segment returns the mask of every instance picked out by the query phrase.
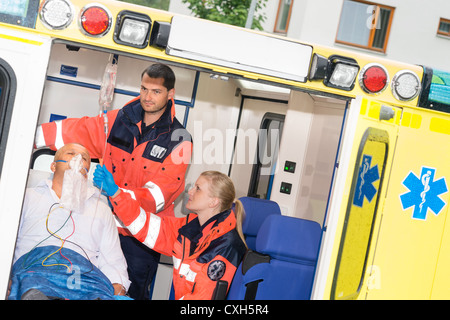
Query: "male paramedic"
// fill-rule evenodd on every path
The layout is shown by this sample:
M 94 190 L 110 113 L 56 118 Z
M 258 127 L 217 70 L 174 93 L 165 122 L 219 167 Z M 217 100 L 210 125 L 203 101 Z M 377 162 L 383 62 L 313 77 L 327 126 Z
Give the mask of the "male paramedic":
M 105 122 L 102 116 L 60 120 L 39 126 L 36 136 L 36 147 L 48 146 L 52 149 L 57 149 L 66 142 L 78 141 L 87 147 L 93 158 L 102 158 L 104 164 L 102 168 L 112 173 L 115 181 L 120 190 L 117 201 L 133 204 L 137 202 L 143 210 L 162 216 L 174 216 L 174 201 L 184 189 L 186 170 L 191 157 L 192 143 L 191 136 L 175 117 L 174 93 L 175 75 L 170 67 L 157 63 L 144 70 L 141 76 L 140 96 L 132 100 L 122 108 L 107 112 L 108 132 L 105 136 Z M 128 293 L 133 299 L 142 300 L 149 299 L 149 287 L 155 274 L 160 255 L 140 243 L 125 229 L 119 227 L 121 245 L 128 264 L 128 273 L 132 283 Z M 110 196 L 113 195 L 106 184 L 99 187 Z
M 59 149 L 56 153 L 50 169 L 54 173 L 26 191 L 14 258 L 9 299 L 15 300 L 20 299 L 29 300 L 54 299 L 85 300 L 102 299 L 115 300 L 118 295 L 124 296 L 130 284 L 127 273 L 127 264 L 121 249 L 115 221 L 106 200 L 92 184 L 88 184 L 87 175 L 90 165 L 90 157 L 88 151 L 80 144 L 70 143 Z

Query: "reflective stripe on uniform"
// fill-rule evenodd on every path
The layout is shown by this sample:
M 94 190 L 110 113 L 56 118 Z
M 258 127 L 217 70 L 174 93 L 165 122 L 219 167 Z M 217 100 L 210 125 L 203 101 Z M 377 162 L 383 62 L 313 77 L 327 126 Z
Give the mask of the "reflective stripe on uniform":
M 164 196 L 159 186 L 154 183 L 150 181 L 149 181 L 143 186 L 149 190 L 153 197 L 155 202 L 156 212 L 157 213 L 164 209 L 165 201 Z
M 190 265 L 188 264 L 186 264 L 182 263 L 179 269 L 179 274 L 185 277 L 187 281 L 194 282 L 197 274 L 190 269 Z
M 127 193 L 131 195 L 129 196 L 131 196 L 133 200 L 136 200 L 136 197 L 134 192 L 130 190 L 122 188 L 120 188 L 122 191 Z
M 172 256 L 173 261 L 173 265 L 174 269 L 178 269 L 180 265 L 181 261 L 182 260 L 174 256 Z
M 151 213 L 150 214 L 150 219 L 147 234 L 145 239 L 143 243 L 150 248 L 153 248 L 155 244 L 159 234 L 161 223 L 161 218 Z M 134 236 L 143 229 L 146 224 L 147 220 L 147 215 L 144 209 L 140 208 L 140 213 L 136 219 L 132 223 L 126 227 Z
M 39 125 L 36 132 L 35 142 L 36 148 L 39 148 L 47 146 L 46 145 L 43 130 L 41 125 Z
M 172 256 L 173 262 L 173 268 L 177 270 L 178 270 L 179 275 L 183 276 L 185 277 L 187 281 L 194 282 L 196 277 L 197 273 L 192 271 L 189 264 L 184 264 L 186 263 L 181 264 L 181 259 L 178 258 L 174 256 Z
M 141 208 L 140 209 L 140 213 L 136 219 L 129 225 L 128 224 L 127 228 L 133 235 L 136 235 L 145 225 L 147 218 L 146 212 Z
M 120 228 L 126 228 L 126 227 L 119 218 L 115 215 L 114 214 L 114 219 L 117 227 Z
M 158 237 L 161 225 L 161 219 L 160 217 L 155 215 L 155 214 L 150 213 L 150 220 L 147 235 L 143 243 L 150 248 L 153 248 L 155 244 Z
M 54 120 L 56 127 L 56 131 L 55 144 L 55 148 L 58 149 L 59 149 L 64 146 L 64 143 L 62 133 L 62 120 L 56 120 L 55 122 Z

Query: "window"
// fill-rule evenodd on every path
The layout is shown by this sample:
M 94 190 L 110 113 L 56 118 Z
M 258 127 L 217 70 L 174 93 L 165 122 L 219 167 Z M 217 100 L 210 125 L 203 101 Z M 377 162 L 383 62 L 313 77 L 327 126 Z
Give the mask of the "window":
M 280 0 L 275 25 L 274 32 L 277 33 L 281 33 L 286 34 L 288 29 L 292 8 L 293 2 L 295 0 Z
M 395 8 L 367 2 L 348 0 L 344 0 L 336 40 L 336 42 L 382 52 L 386 51 L 387 44 Z
M 267 113 L 264 117 L 261 124 L 257 147 L 256 161 L 253 166 L 251 178 L 249 187 L 248 196 L 265 199 L 270 199 L 270 197 L 278 153 L 279 146 L 284 122 L 284 115 L 271 113 Z
M 442 35 L 450 37 L 450 20 L 442 18 L 440 18 L 439 25 L 437 33 L 438 35 Z
M 348 201 L 344 227 L 341 240 L 332 287 L 331 299 L 356 299 L 360 291 L 366 270 L 368 255 L 375 223 L 377 210 L 379 201 L 380 189 L 385 171 L 389 139 L 388 132 L 374 128 L 368 128 L 362 138 L 353 175 L 353 180 Z M 363 181 L 371 181 L 370 186 Z

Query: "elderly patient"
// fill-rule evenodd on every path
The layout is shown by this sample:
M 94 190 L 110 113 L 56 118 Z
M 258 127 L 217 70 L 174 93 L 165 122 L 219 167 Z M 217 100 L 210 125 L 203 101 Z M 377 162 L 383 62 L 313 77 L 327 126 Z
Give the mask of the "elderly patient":
M 107 203 L 100 196 L 98 189 L 87 183 L 87 174 L 90 164 L 90 154 L 81 144 L 67 144 L 56 152 L 51 168 L 53 178 L 42 181 L 35 187 L 27 189 L 25 198 L 14 258 L 9 299 L 48 299 L 52 298 L 77 300 L 100 299 L 117 299 L 125 294 L 130 284 L 128 277 L 126 261 L 121 250 L 117 229 L 113 216 Z

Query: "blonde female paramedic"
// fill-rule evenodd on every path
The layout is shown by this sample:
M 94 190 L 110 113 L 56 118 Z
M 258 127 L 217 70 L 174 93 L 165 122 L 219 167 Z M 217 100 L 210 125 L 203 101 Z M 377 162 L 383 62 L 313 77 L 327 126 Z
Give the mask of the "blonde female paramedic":
M 131 211 L 129 205 L 121 207 L 120 197 L 116 198 L 121 191 L 119 187 L 110 197 L 117 215 L 126 228 L 140 241 L 157 252 L 173 257 L 173 282 L 175 294 L 175 299 L 211 299 L 218 280 L 227 281 L 229 287 L 239 264 L 247 250 L 242 232 L 243 207 L 239 200 L 235 200 L 235 189 L 233 183 L 229 177 L 217 171 L 206 171 L 201 174 L 193 187 L 189 192 L 189 200 L 185 208 L 193 212 L 182 218 L 165 216 L 161 217 L 145 211 L 137 205 Z M 94 172 L 94 182 L 98 185 L 108 185 L 108 189 L 116 190 L 114 186 L 109 189 L 109 184 L 115 184 L 112 175 L 106 170 Z

